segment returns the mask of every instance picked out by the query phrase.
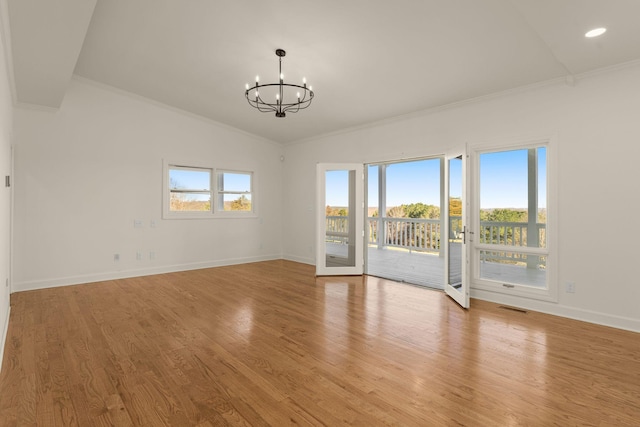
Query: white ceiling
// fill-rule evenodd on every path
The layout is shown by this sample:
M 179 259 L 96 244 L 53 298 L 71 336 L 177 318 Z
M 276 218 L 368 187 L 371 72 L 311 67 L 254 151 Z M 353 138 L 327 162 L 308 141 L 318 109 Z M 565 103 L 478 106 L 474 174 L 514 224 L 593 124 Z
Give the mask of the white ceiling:
M 55 0 L 8 0 L 17 102 L 59 108 L 73 73 L 243 130 L 279 142 L 286 143 L 505 90 L 640 59 L 640 0 L 303 0 L 245 1 L 231 0 Z M 262 84 L 278 79 L 277 47 L 288 51 L 282 63 L 286 82 L 299 83 L 304 75 L 315 90 L 314 103 L 306 110 L 280 118 L 251 108 L 244 97 L 244 85 L 260 75 Z M 584 32 L 598 26 L 607 26 L 607 34 L 595 39 L 585 39 Z

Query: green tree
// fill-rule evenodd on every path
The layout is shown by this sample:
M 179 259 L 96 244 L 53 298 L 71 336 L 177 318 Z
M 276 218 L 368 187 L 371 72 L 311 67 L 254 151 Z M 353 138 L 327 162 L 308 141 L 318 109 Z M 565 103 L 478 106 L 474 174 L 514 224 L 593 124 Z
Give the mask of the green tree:
M 325 209 L 325 216 L 348 216 L 348 208 L 340 207 L 332 207 L 328 204 Z
M 403 207 L 402 205 L 400 206 L 396 206 L 388 209 L 387 212 L 387 217 L 394 218 L 402 218 L 406 217 L 406 215 Z
M 415 218 L 436 219 L 440 217 L 440 211 L 439 207 L 432 205 L 427 205 L 423 203 L 419 202 L 410 204 L 402 205 L 402 207 L 405 213 L 406 217 Z
M 449 215 L 452 216 L 462 216 L 462 200 L 459 198 L 450 198 L 449 203 Z
M 526 222 L 528 217 L 526 211 L 521 211 L 509 209 L 494 209 L 488 216 L 487 221 L 496 222 Z
M 230 209 L 234 211 L 250 211 L 251 209 L 251 202 L 245 195 L 241 195 L 239 198 L 231 202 L 231 204 Z

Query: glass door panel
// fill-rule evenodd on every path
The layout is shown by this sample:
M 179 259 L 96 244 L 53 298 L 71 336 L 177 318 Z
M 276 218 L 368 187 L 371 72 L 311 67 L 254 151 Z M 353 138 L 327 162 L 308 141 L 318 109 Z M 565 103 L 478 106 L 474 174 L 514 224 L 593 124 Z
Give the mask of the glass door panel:
M 362 165 L 340 164 L 319 164 L 317 172 L 318 188 L 318 201 L 316 261 L 316 275 L 362 274 L 363 268 L 363 190 Z
M 470 233 L 466 226 L 465 191 L 465 158 L 463 154 L 455 157 L 448 157 L 445 164 L 446 187 L 445 214 L 446 220 L 445 224 L 446 230 L 445 264 L 446 274 L 445 292 L 464 308 L 469 308 L 469 285 L 466 275 L 466 246 Z

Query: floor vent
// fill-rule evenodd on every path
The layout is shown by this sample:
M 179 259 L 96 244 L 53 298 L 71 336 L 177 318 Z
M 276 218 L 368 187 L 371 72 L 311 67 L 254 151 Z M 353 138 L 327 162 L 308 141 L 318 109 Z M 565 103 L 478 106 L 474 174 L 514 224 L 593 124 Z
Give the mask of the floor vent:
M 525 314 L 529 311 L 522 309 L 514 307 L 506 306 L 499 306 L 498 308 L 509 310 Z

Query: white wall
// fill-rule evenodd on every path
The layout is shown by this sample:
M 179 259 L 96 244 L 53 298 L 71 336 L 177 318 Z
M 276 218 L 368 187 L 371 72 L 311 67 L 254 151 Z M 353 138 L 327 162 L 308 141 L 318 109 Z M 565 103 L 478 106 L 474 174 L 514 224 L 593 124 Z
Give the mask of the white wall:
M 473 290 L 472 296 L 564 316 L 640 331 L 640 288 L 635 270 L 638 254 L 635 233 L 635 214 L 640 201 L 638 163 L 640 156 L 640 63 L 580 77 L 574 87 L 559 83 L 522 90 L 369 126 L 361 129 L 300 142 L 286 147 L 284 176 L 285 222 L 283 249 L 285 258 L 314 264 L 315 164 L 319 162 L 369 162 L 441 154 L 452 148 L 466 143 L 475 144 L 510 141 L 518 142 L 540 137 L 555 137 L 557 153 L 558 218 L 558 250 L 560 294 L 558 304 L 505 296 L 501 294 Z M 576 294 L 565 293 L 563 284 L 568 281 L 576 282 Z
M 7 12 L 5 2 L 0 2 L 0 32 L 1 36 L 0 49 L 0 329 L 1 333 L 0 352 L 0 363 L 1 365 L 9 317 L 10 305 L 10 290 L 8 283 L 10 276 L 10 230 L 11 208 L 11 193 L 10 188 L 5 187 L 5 176 L 11 175 L 11 145 L 13 121 L 13 104 L 9 78 L 9 67 L 7 60 L 5 45 L 8 32 L 5 32 L 3 15 Z
M 281 258 L 282 150 L 280 145 L 107 88 L 74 78 L 59 111 L 40 111 L 21 109 L 15 111 L 15 143 L 14 291 L 89 282 L 106 279 L 269 259 Z M 162 220 L 162 165 L 165 158 L 170 161 L 205 162 L 215 167 L 255 171 L 258 218 L 221 219 Z M 143 228 L 134 228 L 134 220 L 143 220 Z M 136 260 L 136 252 L 144 253 L 141 261 Z M 120 262 L 114 262 L 115 253 L 120 254 Z M 154 229 L 149 225 L 152 219 L 158 224 Z M 150 252 L 155 252 L 155 259 L 150 259 Z

